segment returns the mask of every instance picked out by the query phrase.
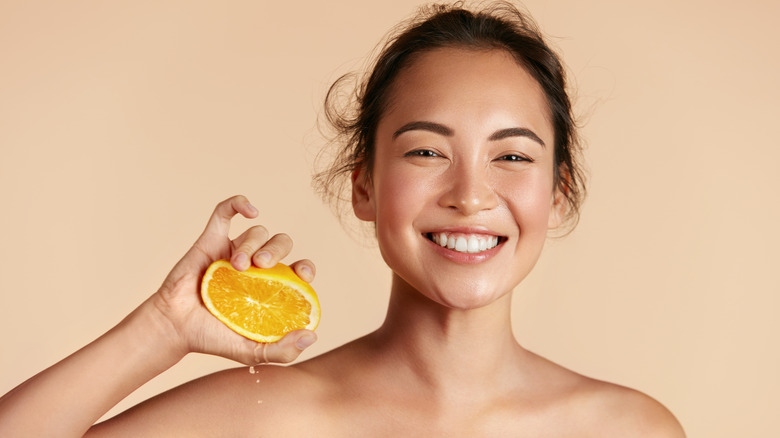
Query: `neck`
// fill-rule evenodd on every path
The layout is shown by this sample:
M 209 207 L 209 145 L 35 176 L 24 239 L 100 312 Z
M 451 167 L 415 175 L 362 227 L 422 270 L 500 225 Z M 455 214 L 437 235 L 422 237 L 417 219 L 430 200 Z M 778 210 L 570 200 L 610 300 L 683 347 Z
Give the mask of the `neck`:
M 450 393 L 454 391 L 470 396 L 475 392 L 484 392 L 486 385 L 504 386 L 517 376 L 517 366 L 521 364 L 528 353 L 518 344 L 512 333 L 510 317 L 511 292 L 486 306 L 474 309 L 455 309 L 447 307 L 424 296 L 398 277 L 394 276 L 391 296 L 386 320 L 380 329 L 370 336 L 372 345 L 382 345 L 383 354 L 393 354 L 393 363 L 428 390 L 437 393 Z

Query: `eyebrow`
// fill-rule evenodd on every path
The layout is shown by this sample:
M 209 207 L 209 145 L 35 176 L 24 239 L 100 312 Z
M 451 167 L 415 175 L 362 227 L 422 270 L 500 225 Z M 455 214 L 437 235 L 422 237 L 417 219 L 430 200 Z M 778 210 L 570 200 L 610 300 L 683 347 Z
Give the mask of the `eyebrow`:
M 450 128 L 444 125 L 435 122 L 419 121 L 415 121 L 406 124 L 394 132 L 392 138 L 395 139 L 403 133 L 414 130 L 419 130 L 428 131 L 449 137 L 454 136 L 454 131 Z
M 499 130 L 490 135 L 489 140 L 496 141 L 511 137 L 526 137 L 538 143 L 543 147 L 546 146 L 543 140 L 530 129 L 517 127 L 513 127 Z
M 392 136 L 393 140 L 405 132 L 416 130 L 420 130 L 432 132 L 441 135 L 449 137 L 454 136 L 454 130 L 444 125 L 438 123 L 425 121 L 415 121 L 406 124 L 394 132 Z M 496 141 L 511 137 L 526 137 L 538 143 L 543 147 L 546 146 L 543 140 L 531 130 L 527 128 L 515 127 L 498 130 L 492 134 L 487 138 L 491 141 Z

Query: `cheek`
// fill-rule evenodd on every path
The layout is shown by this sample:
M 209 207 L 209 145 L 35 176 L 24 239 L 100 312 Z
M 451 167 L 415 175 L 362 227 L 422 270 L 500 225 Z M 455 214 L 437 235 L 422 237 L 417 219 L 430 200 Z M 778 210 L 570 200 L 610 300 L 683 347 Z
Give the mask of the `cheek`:
M 515 217 L 521 222 L 522 232 L 527 233 L 538 233 L 546 236 L 548 223 L 553 199 L 553 191 L 552 178 L 548 175 L 537 175 L 536 177 L 524 178 L 507 185 L 503 189 L 505 199 L 512 200 L 509 204 L 509 208 L 513 211 Z
M 422 184 L 418 181 L 411 177 L 399 177 L 393 173 L 394 178 L 380 179 L 380 184 L 375 188 L 376 236 L 379 250 L 386 264 L 394 271 L 403 270 L 403 261 L 409 256 L 408 251 L 420 243 L 413 225 L 424 206 Z
M 377 175 L 377 184 L 375 188 L 375 201 L 377 216 L 377 228 L 380 235 L 385 232 L 392 233 L 390 238 L 394 238 L 403 226 L 410 223 L 423 204 L 423 197 L 425 184 L 421 184 L 419 178 L 400 172 L 390 172 L 389 175 Z M 384 169 L 388 172 L 394 169 Z M 386 177 L 391 175 L 392 178 Z

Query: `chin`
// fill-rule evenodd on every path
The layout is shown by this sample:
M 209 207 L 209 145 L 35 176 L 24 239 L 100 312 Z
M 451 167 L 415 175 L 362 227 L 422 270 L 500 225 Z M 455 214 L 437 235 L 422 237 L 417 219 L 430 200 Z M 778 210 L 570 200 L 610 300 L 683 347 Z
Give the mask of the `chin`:
M 494 303 L 507 294 L 497 292 L 493 290 L 476 287 L 461 286 L 460 288 L 454 289 L 449 289 L 446 291 L 437 291 L 429 297 L 434 301 L 442 305 L 451 309 L 464 310 L 470 310 L 482 308 Z

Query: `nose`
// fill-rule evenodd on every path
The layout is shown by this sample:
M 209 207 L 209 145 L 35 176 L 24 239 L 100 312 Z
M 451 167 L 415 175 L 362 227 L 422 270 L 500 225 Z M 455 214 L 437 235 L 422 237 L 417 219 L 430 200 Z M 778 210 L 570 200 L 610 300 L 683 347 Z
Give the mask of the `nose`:
M 498 196 L 491 183 L 488 173 L 488 169 L 482 168 L 478 165 L 463 164 L 454 166 L 444 177 L 448 186 L 439 200 L 439 206 L 455 209 L 464 215 L 472 215 L 484 210 L 495 208 L 499 202 Z

